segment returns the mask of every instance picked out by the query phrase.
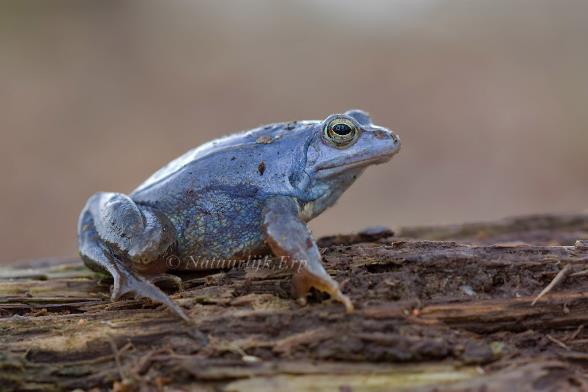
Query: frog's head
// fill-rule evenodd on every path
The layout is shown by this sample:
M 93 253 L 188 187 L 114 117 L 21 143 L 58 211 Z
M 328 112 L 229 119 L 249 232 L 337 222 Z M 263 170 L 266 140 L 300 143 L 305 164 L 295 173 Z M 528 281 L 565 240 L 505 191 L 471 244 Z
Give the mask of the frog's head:
M 388 129 L 375 125 L 367 113 L 359 110 L 352 110 L 342 114 L 336 114 L 328 117 L 313 130 L 314 134 L 307 150 L 305 171 L 311 179 L 310 192 L 321 195 L 319 199 L 314 201 L 312 207 L 314 216 L 335 202 L 342 193 L 348 188 L 367 166 L 387 162 L 400 150 L 400 140 L 398 136 Z
M 373 124 L 371 119 L 367 113 L 359 110 L 352 110 L 342 114 L 329 115 L 320 125 L 320 129 L 315 130 L 315 136 L 309 147 L 307 154 L 307 172 L 313 177 L 319 179 L 328 179 L 353 172 L 373 164 L 388 162 L 400 150 L 400 141 L 397 135 L 385 128 Z

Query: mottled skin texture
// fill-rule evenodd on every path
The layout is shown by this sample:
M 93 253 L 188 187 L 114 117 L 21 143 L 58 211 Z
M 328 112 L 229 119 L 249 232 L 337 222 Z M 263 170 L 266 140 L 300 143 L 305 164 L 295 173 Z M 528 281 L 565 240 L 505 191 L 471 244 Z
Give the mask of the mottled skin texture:
M 252 256 L 266 254 L 281 256 L 294 271 L 293 294 L 302 304 L 311 287 L 327 292 L 352 311 L 352 304 L 321 265 L 319 251 L 305 223 L 332 205 L 369 165 L 388 161 L 400 148 L 399 138 L 390 131 L 373 124 L 368 114 L 357 109 L 342 114 L 330 116 L 325 121 L 308 121 L 272 124 L 210 142 L 185 154 L 158 171 L 128 196 L 117 193 L 98 193 L 90 197 L 80 216 L 78 231 L 80 254 L 87 266 L 94 270 L 110 273 L 114 278 L 113 301 L 128 292 L 165 304 L 177 315 L 188 320 L 183 310 L 152 283 L 164 280 L 179 282 L 177 277 L 165 273 L 170 270 L 207 268 L 201 264 L 194 264 L 194 260 L 245 259 Z

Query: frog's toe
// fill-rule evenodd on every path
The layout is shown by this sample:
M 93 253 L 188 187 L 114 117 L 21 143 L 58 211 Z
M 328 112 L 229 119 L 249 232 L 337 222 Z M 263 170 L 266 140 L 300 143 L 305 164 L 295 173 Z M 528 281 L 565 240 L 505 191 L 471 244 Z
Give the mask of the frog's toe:
M 339 289 L 338 291 L 335 295 L 331 294 L 335 299 L 343 304 L 345 308 L 347 313 L 351 313 L 355 310 L 353 304 L 348 296 L 344 295 Z
M 314 288 L 320 291 L 328 293 L 332 298 L 344 305 L 347 313 L 353 312 L 354 308 L 352 303 L 348 296 L 344 295 L 341 291 L 337 282 L 333 280 L 330 276 L 324 277 L 318 276 L 313 274 L 308 271 L 301 271 L 294 274 L 292 282 L 292 287 L 293 295 L 299 304 L 304 306 L 307 302 L 307 295 L 311 288 Z
M 299 305 L 302 306 L 306 306 L 308 303 L 306 296 L 301 296 L 303 297 L 298 297 L 296 300 Z
M 165 305 L 170 311 L 187 322 L 191 322 L 191 320 L 185 313 L 179 305 L 177 304 L 156 286 L 154 284 L 147 280 L 129 273 L 122 275 L 118 275 L 114 280 L 114 286 L 112 290 L 111 299 L 114 301 L 126 294 L 133 294 L 136 296 L 146 298 L 158 303 Z

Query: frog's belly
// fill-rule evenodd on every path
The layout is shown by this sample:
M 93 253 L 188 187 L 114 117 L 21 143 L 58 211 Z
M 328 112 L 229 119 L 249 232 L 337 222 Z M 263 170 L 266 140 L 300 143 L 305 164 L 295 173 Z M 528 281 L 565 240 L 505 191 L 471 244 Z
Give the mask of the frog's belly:
M 261 227 L 263 202 L 254 198 L 245 198 L 235 197 L 225 192 L 211 192 L 196 201 L 191 207 L 184 209 L 182 213 L 172 218 L 177 232 L 177 256 L 184 262 L 188 261 L 194 265 L 194 260 L 200 260 L 201 264 L 214 259 L 218 262 L 245 259 L 251 255 L 256 255 L 266 251 Z M 189 267 L 186 269 L 209 269 Z

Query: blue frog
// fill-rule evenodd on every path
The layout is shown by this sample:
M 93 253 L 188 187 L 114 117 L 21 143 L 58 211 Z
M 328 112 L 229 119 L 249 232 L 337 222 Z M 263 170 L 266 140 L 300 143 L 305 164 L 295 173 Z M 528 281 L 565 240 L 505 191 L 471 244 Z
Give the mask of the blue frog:
M 92 270 L 110 274 L 114 280 L 112 291 L 112 301 L 128 293 L 164 304 L 174 313 L 185 320 L 190 320 L 182 308 L 168 297 L 156 284 L 167 282 L 181 283 L 181 279 L 166 272 L 177 270 L 193 270 L 219 267 L 214 263 L 193 261 L 214 260 L 245 260 L 262 255 L 274 255 L 293 270 L 292 293 L 303 305 L 310 289 L 315 288 L 328 294 L 345 305 L 347 311 L 353 311 L 352 303 L 322 266 L 319 249 L 307 226 L 308 222 L 334 204 L 345 190 L 357 179 L 367 166 L 387 162 L 400 150 L 400 141 L 397 135 L 387 129 L 373 124 L 369 114 L 359 110 L 351 110 L 343 114 L 332 115 L 321 121 L 299 121 L 271 124 L 209 142 L 184 154 L 155 173 L 130 194 L 99 192 L 90 197 L 81 213 L 78 226 L 79 252 L 85 264 Z

